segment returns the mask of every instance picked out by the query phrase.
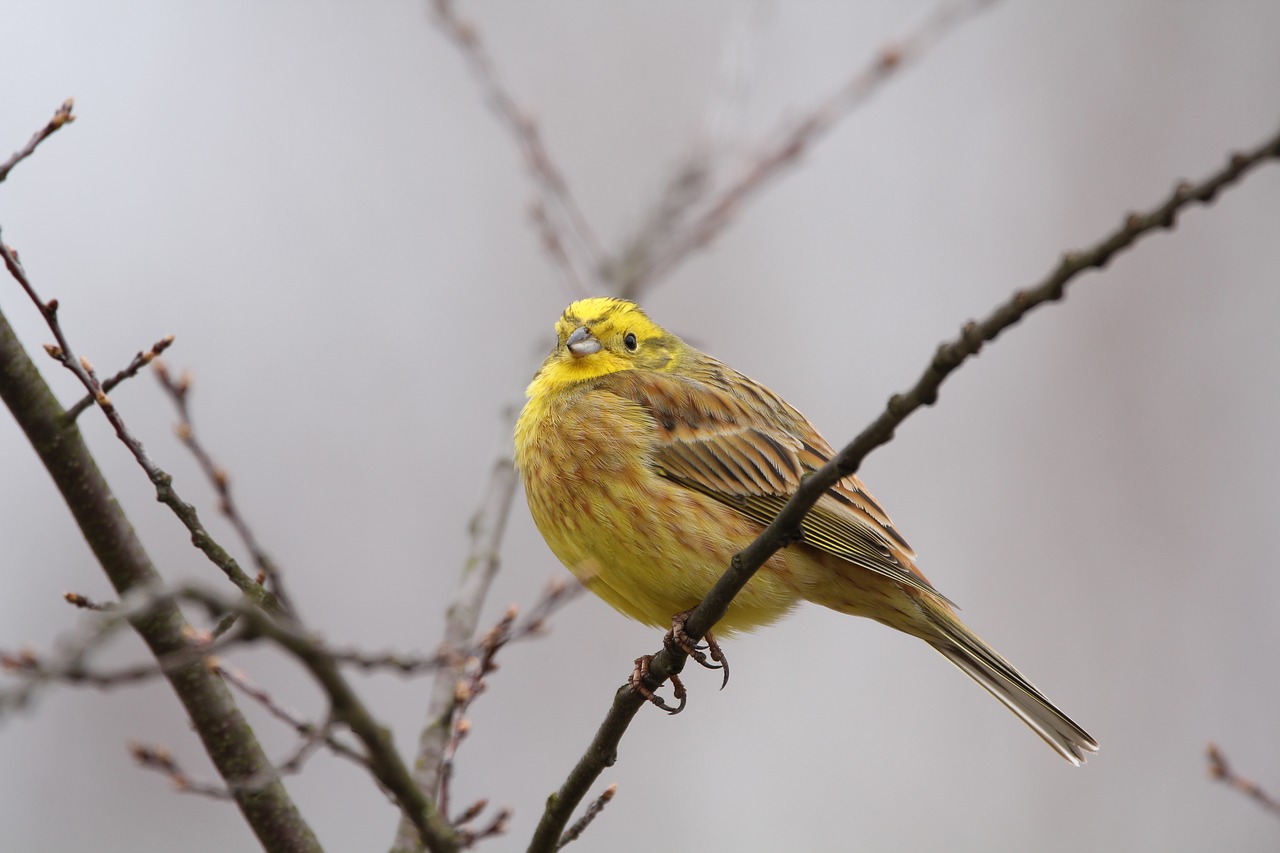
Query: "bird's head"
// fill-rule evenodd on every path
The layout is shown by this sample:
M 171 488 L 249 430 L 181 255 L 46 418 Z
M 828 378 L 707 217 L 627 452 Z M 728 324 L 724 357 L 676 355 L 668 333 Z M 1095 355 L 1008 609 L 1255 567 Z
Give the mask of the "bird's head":
M 556 323 L 557 345 L 543 364 L 530 389 L 532 395 L 536 387 L 559 387 L 631 369 L 664 370 L 670 367 L 686 345 L 656 324 L 634 302 L 613 298 L 588 298 L 572 303 Z

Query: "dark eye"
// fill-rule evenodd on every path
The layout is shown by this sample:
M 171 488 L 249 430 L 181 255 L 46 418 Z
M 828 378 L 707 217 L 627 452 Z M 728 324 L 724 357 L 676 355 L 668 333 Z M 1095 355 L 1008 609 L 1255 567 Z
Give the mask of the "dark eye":
M 628 332 L 624 337 L 624 345 L 628 351 L 635 352 L 638 346 L 636 335 L 634 333 Z

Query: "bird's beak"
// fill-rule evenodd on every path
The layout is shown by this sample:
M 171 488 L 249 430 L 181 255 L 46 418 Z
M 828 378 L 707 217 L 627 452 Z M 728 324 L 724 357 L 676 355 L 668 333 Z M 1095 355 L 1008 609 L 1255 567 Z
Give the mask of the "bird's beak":
M 600 351 L 602 347 L 598 340 L 592 336 L 586 326 L 580 326 L 574 330 L 566 341 L 566 345 L 570 353 L 577 359 Z

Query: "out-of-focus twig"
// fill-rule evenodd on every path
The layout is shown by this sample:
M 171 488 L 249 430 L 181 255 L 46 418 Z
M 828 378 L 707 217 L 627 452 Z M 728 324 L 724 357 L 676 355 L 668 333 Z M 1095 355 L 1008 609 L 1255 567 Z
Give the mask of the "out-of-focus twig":
M 35 133 L 24 147 L 15 152 L 10 158 L 0 164 L 0 182 L 4 181 L 12 169 L 20 162 L 31 155 L 42 142 L 65 125 L 74 121 L 76 117 L 73 113 L 74 99 L 68 98 L 60 106 L 46 125 Z
M 546 149 L 536 120 L 517 103 L 502 81 L 475 25 L 459 16 L 454 0 L 432 0 L 431 5 L 437 25 L 463 55 L 492 110 L 513 134 L 550 213 L 566 225 L 563 230 L 548 217 L 545 227 L 555 230 L 557 241 L 566 251 L 551 254 L 565 272 L 568 285 L 580 296 L 588 295 L 584 283 L 595 279 L 605 253 L 569 189 L 563 175 Z M 570 243 L 558 235 L 565 230 L 575 238 Z
M 210 657 L 207 666 L 225 680 L 261 706 L 274 717 L 292 728 L 301 737 L 301 743 L 292 755 L 275 768 L 279 775 L 299 772 L 309 756 L 322 745 L 327 746 L 334 754 L 350 760 L 368 770 L 370 765 L 363 755 L 340 741 L 333 734 L 334 722 L 332 718 L 319 725 L 304 720 L 297 714 L 281 705 L 265 690 L 253 684 L 245 674 L 217 658 Z M 248 779 L 236 783 L 244 787 L 266 784 L 270 779 L 256 780 Z
M 214 799 L 226 800 L 233 797 L 232 791 L 225 787 L 195 782 L 183 771 L 168 748 L 136 742 L 129 745 L 130 754 L 140 766 L 156 771 L 168 778 L 174 789 L 180 792 L 196 794 Z
M 84 595 L 76 592 L 68 591 L 63 594 L 64 600 L 75 607 L 88 610 L 99 611 L 106 611 L 111 609 L 116 605 L 108 603 L 102 603 L 96 602 Z
M 136 375 L 139 370 L 151 362 L 173 344 L 175 339 L 173 335 L 169 335 L 155 343 L 148 351 L 137 353 L 128 366 L 109 378 L 102 382 L 102 390 L 107 393 L 122 382 Z M 95 402 L 95 397 L 91 394 L 86 394 L 83 398 L 68 408 L 66 416 L 69 421 L 74 421 L 81 413 Z
M 617 784 L 611 784 L 589 805 L 583 816 L 572 825 L 561 837 L 556 848 L 561 849 L 579 838 L 582 834 L 615 796 L 617 788 Z
M 474 701 L 487 689 L 486 677 L 497 669 L 495 658 L 498 652 L 509 640 L 517 615 L 517 608 L 512 606 L 482 640 L 479 654 L 467 660 L 454 688 L 454 702 L 451 709 L 449 724 L 449 735 L 443 755 L 439 784 L 434 797 L 438 808 L 447 818 L 449 814 L 451 784 L 455 758 L 462 742 L 470 732 L 471 724 L 467 714 Z M 451 821 L 454 826 L 461 826 L 476 817 L 482 809 L 472 805 L 462 816 Z
M 987 344 L 1039 306 L 1062 299 L 1067 285 L 1085 271 L 1104 268 L 1116 255 L 1154 231 L 1173 228 L 1180 212 L 1193 203 L 1209 204 L 1219 192 L 1268 159 L 1280 159 L 1280 131 L 1253 150 L 1230 155 L 1227 164 L 1199 183 L 1180 182 L 1167 200 L 1148 211 L 1128 214 L 1119 228 L 1086 250 L 1068 252 L 1046 277 L 1028 289 L 1019 290 L 980 321 L 966 323 L 957 338 L 941 344 L 915 384 L 905 392 L 892 396 L 882 413 L 825 465 L 804 479 L 792 497 L 761 534 L 733 558 L 731 565 L 687 619 L 686 632 L 696 643 L 725 613 L 731 601 L 764 562 L 781 548 L 798 540 L 800 525 L 810 508 L 839 480 L 857 472 L 863 460 L 873 450 L 891 440 L 898 426 L 913 412 L 935 403 L 943 381 Z M 600 773 L 615 762 L 617 746 L 633 718 L 646 700 L 626 684 L 615 693 L 613 704 L 594 738 L 557 793 L 551 796 L 528 849 L 532 853 L 553 851 L 568 820 Z M 677 647 L 654 654 L 645 683 L 651 692 L 683 668 L 688 655 Z
M 160 606 L 184 597 L 183 589 L 156 588 L 129 593 L 120 603 L 98 604 L 77 593 L 68 593 L 63 597 L 82 608 L 97 611 L 76 634 L 59 640 L 55 654 L 41 654 L 32 649 L 0 650 L 0 669 L 17 681 L 16 686 L 0 688 L 0 715 L 11 708 L 24 708 L 37 690 L 52 685 L 81 686 L 108 689 L 136 684 L 179 671 L 196 663 L 210 661 L 238 646 L 261 642 L 266 638 L 252 631 L 184 630 L 185 645 L 146 663 L 131 664 L 109 669 L 97 669 L 90 666 L 89 656 L 103 646 L 104 638 Z M 388 671 L 410 676 L 450 668 L 449 684 L 453 684 L 453 672 L 465 670 L 471 660 L 484 655 L 488 638 L 461 648 L 430 653 L 370 652 L 355 648 L 330 646 L 317 636 L 309 640 L 325 656 L 340 664 L 354 666 L 366 672 Z M 549 617 L 583 590 L 577 583 L 556 580 L 549 584 L 547 591 L 504 636 L 504 645 L 541 635 Z M 210 618 L 221 624 L 235 619 L 239 612 L 228 598 L 225 602 L 203 594 L 196 602 L 208 608 Z M 246 680 L 235 681 L 235 670 L 226 670 L 224 679 L 266 706 L 270 696 L 256 694 Z M 276 714 L 303 735 L 308 723 Z M 342 744 L 332 745 L 340 753 Z
M 1237 774 L 1217 745 L 1211 742 L 1207 745 L 1207 755 L 1210 777 L 1223 783 L 1246 795 L 1267 810 L 1280 816 L 1280 802 L 1255 782 Z
M 757 66 L 758 44 L 769 15 L 767 0 L 751 0 L 736 5 L 730 30 L 722 44 L 719 80 L 702 126 L 684 157 L 659 194 L 658 200 L 617 254 L 607 260 L 601 276 L 612 285 L 614 294 L 622 298 L 636 299 L 655 254 L 683 229 L 692 210 L 711 188 L 717 169 L 731 159 L 743 142 L 743 128 Z
M 545 204 L 540 200 L 536 200 L 530 205 L 529 216 L 544 248 L 550 258 L 561 270 L 569 285 L 570 292 L 578 296 L 590 294 L 591 290 L 586 284 L 570 255 L 566 247 L 560 230 L 552 220 Z
M 441 646 L 442 653 L 450 654 L 468 646 L 475 633 L 481 609 L 500 564 L 498 548 L 505 530 L 518 481 L 509 449 L 493 463 L 484 497 L 471 522 L 471 544 L 454 597 L 447 611 L 445 633 Z M 445 751 L 450 737 L 450 722 L 457 682 L 462 675 L 463 660 L 458 659 L 455 665 L 438 672 L 432 684 L 427 713 L 427 722 L 419 737 L 413 775 L 416 784 L 432 798 L 439 789 Z M 402 817 L 391 850 L 398 851 L 419 851 L 423 849 L 412 827 Z M 514 412 L 509 412 L 503 420 L 505 437 L 514 426 Z
M 904 68 L 920 60 L 933 46 L 963 23 L 991 4 L 994 0 L 942 0 L 917 27 L 900 38 L 883 46 L 869 64 L 798 120 L 791 122 L 757 153 L 746 170 L 711 199 L 685 226 L 663 244 L 643 249 L 634 245 L 630 252 L 648 262 L 643 265 L 633 263 L 628 273 L 650 283 L 665 277 L 691 253 L 709 244 L 740 211 L 745 201 L 797 161 L 837 123 L 878 91 L 884 83 Z M 640 283 L 624 279 L 616 283 L 622 291 L 633 291 Z

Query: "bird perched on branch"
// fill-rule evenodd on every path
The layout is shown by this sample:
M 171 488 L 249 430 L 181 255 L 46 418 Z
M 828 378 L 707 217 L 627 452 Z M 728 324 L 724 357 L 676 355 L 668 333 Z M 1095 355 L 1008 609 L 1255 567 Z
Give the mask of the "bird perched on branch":
M 573 302 L 556 324 L 557 344 L 531 382 L 515 434 L 516 457 L 534 521 L 554 553 L 587 588 L 623 614 L 655 627 L 674 623 L 679 644 L 680 619 L 704 598 L 736 553 L 752 541 L 777 514 L 806 475 L 825 464 L 835 452 L 807 419 L 773 392 L 687 344 L 651 321 L 636 304 L 622 299 L 592 298 Z M 869 617 L 928 643 L 997 698 L 1067 760 L 1078 765 L 1099 748 L 1096 741 L 959 620 L 951 605 L 915 566 L 915 553 L 856 476 L 848 476 L 826 492 L 802 522 L 802 541 L 774 553 L 735 598 L 714 631 L 721 636 L 770 624 L 805 599 L 847 614 Z M 714 660 L 723 660 L 714 636 L 706 635 Z M 651 697 L 637 677 L 631 683 Z

